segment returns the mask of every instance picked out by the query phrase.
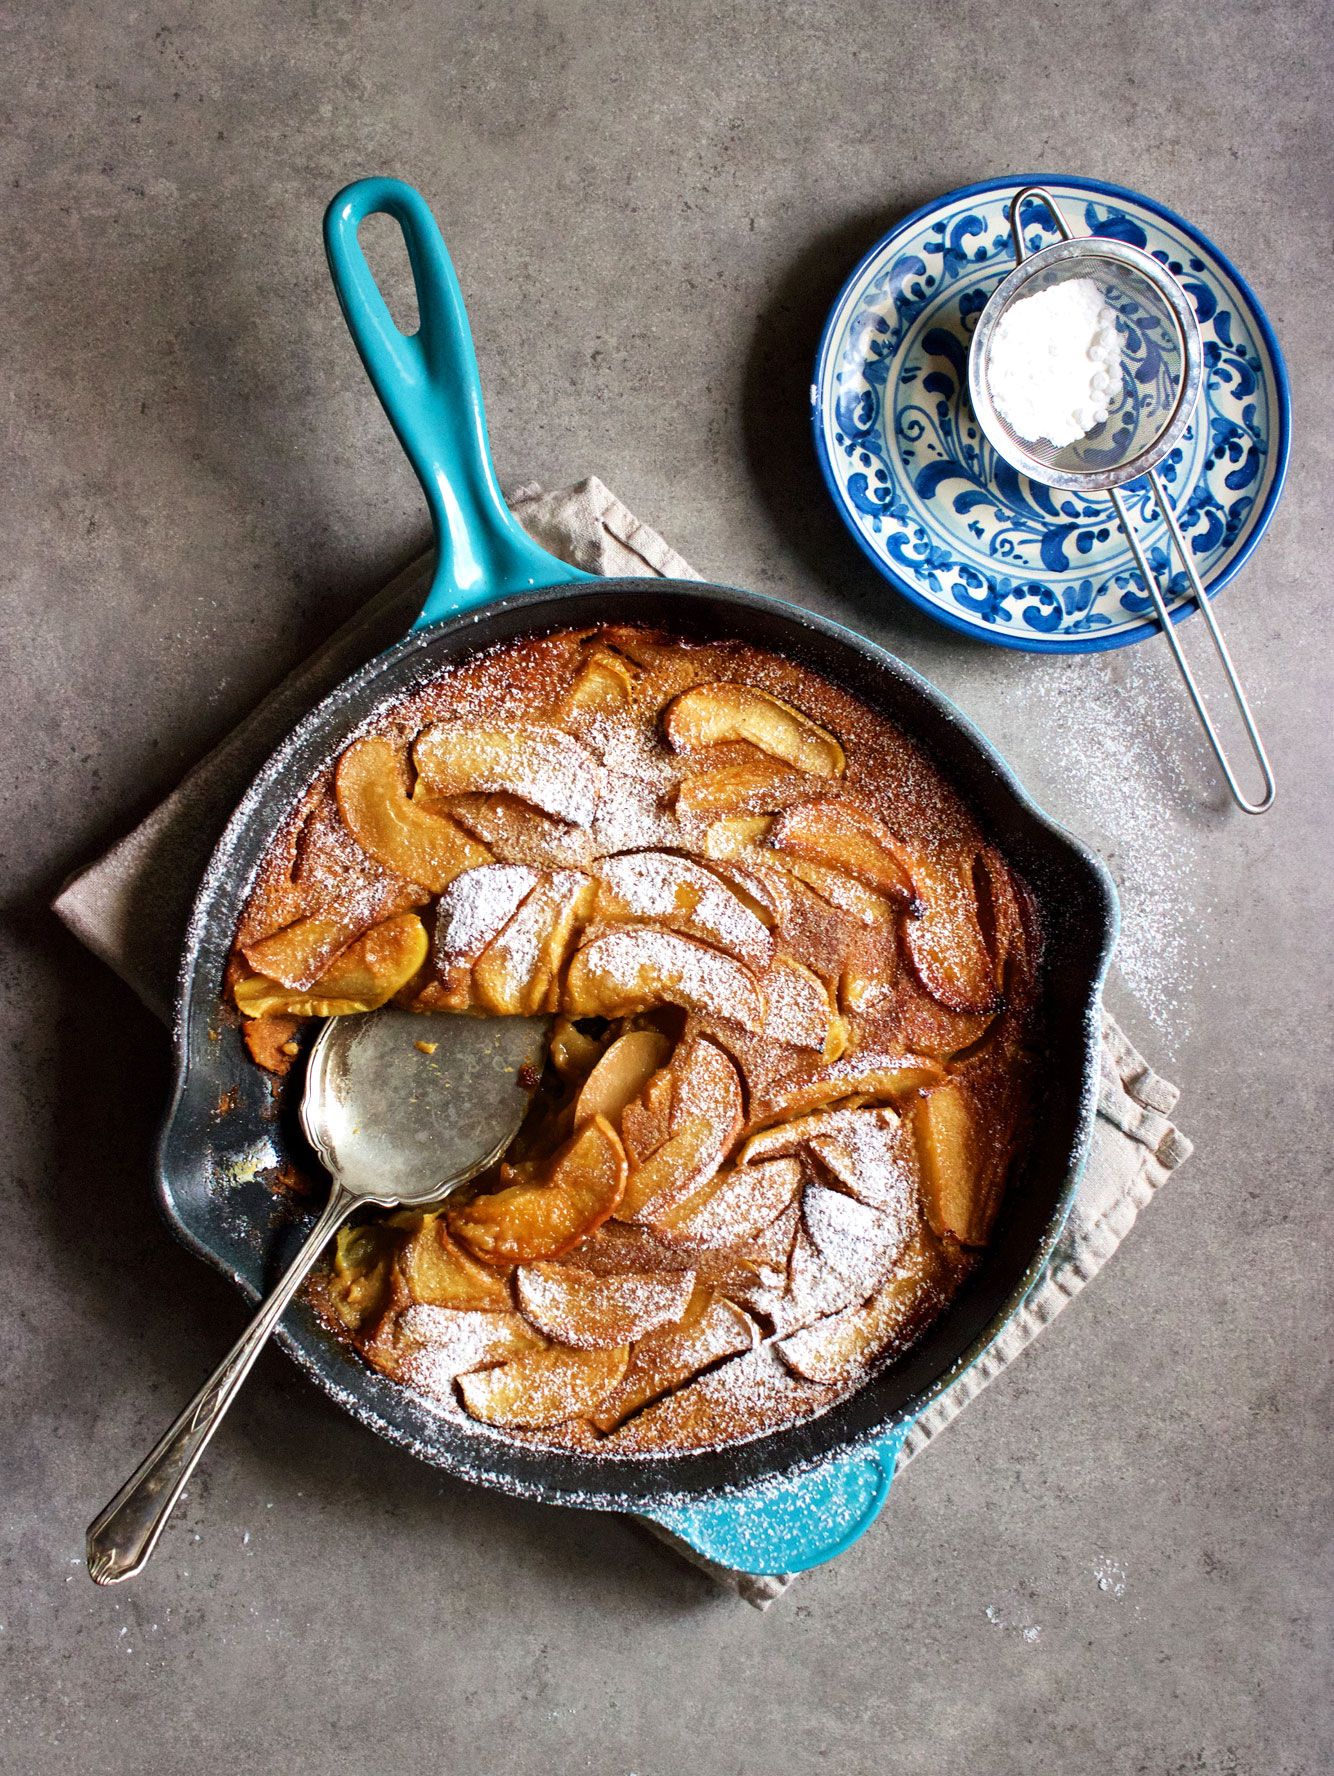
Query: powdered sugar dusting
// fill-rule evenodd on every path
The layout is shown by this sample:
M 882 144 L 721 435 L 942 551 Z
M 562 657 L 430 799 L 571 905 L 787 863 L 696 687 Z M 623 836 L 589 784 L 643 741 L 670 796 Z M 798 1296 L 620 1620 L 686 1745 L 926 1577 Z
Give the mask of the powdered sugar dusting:
M 753 1028 L 760 1021 L 762 1001 L 758 986 L 740 963 L 707 945 L 652 926 L 632 925 L 607 933 L 591 942 L 580 954 L 589 973 L 604 986 L 609 1000 L 632 1005 L 649 1005 L 665 1000 L 706 1010 L 719 1005 L 738 1021 Z
M 910 1231 L 897 1216 L 882 1213 L 841 1192 L 816 1184 L 807 1184 L 802 1196 L 802 1217 L 820 1258 L 842 1277 L 868 1295 L 888 1274 Z
M 598 874 L 631 917 L 639 919 L 687 920 L 694 929 L 734 954 L 754 960 L 765 960 L 773 944 L 769 932 L 757 916 L 710 872 L 691 859 L 663 851 L 639 851 L 608 858 L 599 866 Z
M 1214 785 L 1212 768 L 1171 662 L 1139 650 L 1126 662 L 1034 662 L 1024 699 L 1025 718 L 1041 734 L 1044 762 L 1059 771 L 1060 815 L 1096 844 L 1118 884 L 1123 924 L 1112 967 L 1172 1054 L 1186 1037 L 1185 1004 L 1203 961 L 1203 931 L 1215 932 L 1209 902 L 1199 896 L 1202 840 L 1210 815 L 1200 810 L 1185 827 L 1182 810 L 1199 806 L 1201 787 Z
M 443 959 L 476 955 L 500 932 L 538 881 L 538 872 L 524 865 L 488 864 L 464 872 L 451 883 L 440 902 L 436 940 Z

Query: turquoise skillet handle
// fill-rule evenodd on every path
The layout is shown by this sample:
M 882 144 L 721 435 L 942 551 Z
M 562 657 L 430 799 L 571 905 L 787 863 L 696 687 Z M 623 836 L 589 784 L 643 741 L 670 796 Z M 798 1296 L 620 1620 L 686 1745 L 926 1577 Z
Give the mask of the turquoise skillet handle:
M 887 1497 L 901 1445 L 909 1427 L 905 1423 L 873 1446 L 789 1480 L 764 1483 L 731 1497 L 645 1513 L 706 1559 L 734 1571 L 768 1575 L 801 1572 L 835 1558 L 855 1542 L 877 1517 Z
M 475 352 L 459 283 L 438 227 L 421 194 L 400 180 L 373 177 L 348 186 L 335 197 L 325 215 L 325 244 L 334 285 L 349 328 L 371 380 L 422 485 L 431 514 L 437 553 L 435 575 L 416 629 L 512 594 L 593 578 L 540 549 L 510 513 L 497 482 L 490 454 Z M 359 224 L 375 212 L 392 216 L 403 232 L 415 284 L 420 321 L 417 333 L 407 337 L 396 326 L 358 241 Z

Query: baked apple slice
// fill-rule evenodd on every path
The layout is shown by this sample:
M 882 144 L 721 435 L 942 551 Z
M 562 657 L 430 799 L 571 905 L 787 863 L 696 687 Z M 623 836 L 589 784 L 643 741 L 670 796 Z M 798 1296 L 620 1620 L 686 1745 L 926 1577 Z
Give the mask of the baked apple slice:
M 874 927 L 891 919 L 895 905 L 884 896 L 868 888 L 854 876 L 829 864 L 795 856 L 775 854 L 771 860 L 809 889 L 821 900 L 841 912 L 849 914 L 863 926 Z
M 418 915 L 407 912 L 373 927 L 342 952 L 306 990 L 294 990 L 258 974 L 241 977 L 232 988 L 236 1006 L 246 1017 L 323 1017 L 353 1014 L 377 1009 L 410 982 L 425 963 L 429 947 L 426 931 Z
M 867 1300 L 821 1319 L 779 1340 L 776 1348 L 781 1359 L 793 1373 L 811 1382 L 840 1387 L 848 1386 L 894 1346 L 929 1308 L 921 1288 L 928 1269 L 924 1236 L 918 1234 L 898 1256 L 894 1273 Z
M 694 1289 L 694 1271 L 666 1273 L 633 1272 L 601 1277 L 555 1264 L 536 1264 L 522 1267 L 515 1274 L 516 1299 L 521 1312 L 536 1329 L 558 1344 L 578 1349 L 608 1349 L 631 1344 L 663 1326 L 679 1321 Z
M 848 1046 L 849 1030 L 824 982 L 809 968 L 789 956 L 779 956 L 762 978 L 768 1008 L 763 1032 L 770 1038 L 796 1047 L 814 1050 L 830 1063 L 839 1059 Z
M 827 1182 L 873 1208 L 908 1214 L 918 1199 L 920 1168 L 913 1128 L 891 1106 L 868 1106 L 857 1109 L 825 1113 L 819 1131 L 806 1136 L 805 1150 Z
M 376 1220 L 342 1227 L 335 1238 L 333 1260 L 325 1282 L 325 1296 L 336 1317 L 354 1334 L 359 1334 L 381 1316 L 390 1302 L 394 1281 L 395 1261 L 402 1244 L 402 1232 L 386 1221 Z
M 596 1115 L 602 1115 L 612 1126 L 619 1126 L 626 1107 L 642 1093 L 651 1077 L 666 1065 L 673 1045 L 663 1033 L 653 1029 L 627 1031 L 603 1051 L 585 1080 L 575 1103 L 575 1123 L 579 1124 Z
M 753 1238 L 785 1212 L 795 1198 L 803 1177 L 800 1163 L 791 1156 L 720 1171 L 685 1196 L 645 1219 L 654 1230 L 688 1245 L 718 1246 L 737 1245 Z
M 916 1105 L 914 1123 L 921 1163 L 923 1201 L 929 1223 L 936 1234 L 949 1234 L 966 1246 L 985 1245 L 1002 1194 L 1011 1156 L 1010 1141 L 1002 1137 L 1007 1131 L 985 1126 L 967 1090 L 958 1079 L 946 1079 Z
M 731 682 L 713 682 L 693 687 L 674 698 L 663 714 L 664 731 L 672 750 L 686 753 L 732 741 L 746 741 L 772 757 L 820 777 L 841 777 L 846 766 L 843 750 L 837 739 L 793 706 L 757 687 Z
M 419 885 L 385 877 L 378 882 L 359 885 L 339 893 L 314 912 L 261 939 L 243 944 L 241 953 L 253 969 L 270 980 L 298 990 L 311 987 L 346 949 L 372 927 L 423 903 L 429 896 Z
M 580 1081 L 587 1077 L 608 1045 L 606 1037 L 599 1037 L 581 1030 L 575 1021 L 562 1015 L 553 1021 L 549 1052 L 551 1061 L 562 1078 L 570 1082 Z
M 916 892 L 907 854 L 879 819 L 852 803 L 830 800 L 804 803 L 787 808 L 776 821 L 768 842 L 774 849 L 817 863 L 823 863 L 855 878 L 873 890 L 907 904 L 915 900 Z
M 795 802 L 807 799 L 812 791 L 809 774 L 758 752 L 751 759 L 690 774 L 682 780 L 676 792 L 675 804 L 679 814 L 703 818 L 727 815 L 773 815 Z
M 598 936 L 578 950 L 571 961 L 566 979 L 563 1008 L 573 1016 L 599 1015 L 613 1018 L 635 1014 L 666 1002 L 732 1019 L 752 1031 L 762 1026 L 765 1002 L 757 978 L 743 962 L 692 938 L 649 925 L 630 925 Z
M 477 1420 L 501 1428 L 541 1428 L 593 1413 L 623 1378 L 631 1354 L 626 1346 L 606 1350 L 544 1349 L 483 1371 L 459 1375 L 458 1387 L 466 1409 Z
M 673 1082 L 671 1072 L 664 1068 L 650 1078 L 638 1096 L 626 1105 L 620 1120 L 620 1130 L 631 1168 L 636 1170 L 666 1141 L 670 1132 L 673 1091 Z
M 759 846 L 772 828 L 774 818 L 764 815 L 729 815 L 712 822 L 703 836 L 704 855 L 712 861 L 741 861 L 751 855 L 755 847 Z
M 415 741 L 414 762 L 430 791 L 445 797 L 472 793 L 512 795 L 547 814 L 579 827 L 591 826 L 597 803 L 599 766 L 595 755 L 574 738 L 549 728 L 487 728 L 443 722 L 426 727 Z
M 486 847 L 498 860 L 537 868 L 584 867 L 595 861 L 596 849 L 592 832 L 542 812 L 514 796 L 499 794 L 469 794 L 447 797 L 436 794 L 420 778 L 413 798 L 429 809 L 442 812 Z
M 490 852 L 445 815 L 426 811 L 407 794 L 397 748 L 385 737 L 368 737 L 352 743 L 339 759 L 335 775 L 335 794 L 341 818 L 363 850 L 386 868 L 434 893 L 442 892 L 461 871 L 489 861 Z
M 652 920 L 699 938 L 754 965 L 764 966 L 773 951 L 772 934 L 751 907 L 714 873 L 692 859 L 667 851 L 637 851 L 606 858 L 597 867 L 598 892 L 597 916 L 611 924 Z
M 616 1133 L 602 1117 L 596 1117 L 577 1131 L 558 1153 L 545 1180 L 523 1180 L 445 1211 L 451 1236 L 475 1256 L 493 1265 L 523 1264 L 560 1258 L 614 1213 L 625 1189 L 627 1159 Z
M 626 656 L 604 647 L 594 645 L 589 649 L 566 695 L 566 705 L 571 714 L 617 714 L 631 702 L 640 671 Z
M 993 1013 L 1000 1005 L 996 968 L 980 924 L 971 855 L 959 853 L 947 858 L 914 861 L 914 877 L 919 898 L 904 916 L 902 927 L 905 950 L 916 975 L 927 992 L 951 1011 L 981 1015 Z
M 461 1310 L 433 1305 L 414 1305 L 398 1316 L 394 1334 L 398 1370 L 405 1383 L 437 1399 L 451 1400 L 458 1376 L 510 1361 L 546 1348 L 544 1339 L 513 1309 L 498 1311 Z
M 693 1191 L 719 1168 L 734 1131 L 716 1127 L 707 1116 L 697 1116 L 668 1137 L 639 1167 L 631 1170 L 624 1195 L 616 1211 L 622 1220 L 652 1219 L 654 1211 Z
M 822 1262 L 833 1272 L 867 1290 L 876 1286 L 894 1261 L 912 1231 L 911 1205 L 898 1205 L 900 1213 L 873 1208 L 845 1192 L 817 1184 L 808 1184 L 802 1192 L 801 1210 L 804 1226 Z
M 554 871 L 542 879 L 500 934 L 486 948 L 471 971 L 474 1003 L 496 1015 L 534 1015 L 555 1010 L 559 992 L 559 976 L 579 923 L 592 899 L 592 880 L 577 871 Z
M 508 1285 L 502 1274 L 470 1256 L 450 1238 L 441 1212 L 418 1215 L 415 1226 L 407 1225 L 407 1239 L 399 1257 L 399 1266 L 414 1304 L 461 1310 L 498 1311 L 511 1307 Z
M 759 1338 L 758 1328 L 750 1316 L 728 1299 L 698 1286 L 681 1321 L 648 1335 L 636 1345 L 622 1380 L 590 1415 L 593 1425 L 604 1433 L 612 1432 L 635 1412 L 674 1391 L 710 1366 L 754 1347 Z
M 443 971 L 459 967 L 470 970 L 484 951 L 500 934 L 541 879 L 537 870 L 528 866 L 505 863 L 490 863 L 467 870 L 452 881 L 438 903 L 436 925 L 436 954 Z
M 632 1220 L 657 1213 L 697 1189 L 717 1170 L 741 1128 L 744 1105 L 740 1077 L 732 1060 L 718 1045 L 704 1037 L 694 1035 L 679 1045 L 668 1071 L 672 1092 L 666 1139 L 640 1163 L 632 1164 L 624 1196 L 616 1212 L 621 1220 Z

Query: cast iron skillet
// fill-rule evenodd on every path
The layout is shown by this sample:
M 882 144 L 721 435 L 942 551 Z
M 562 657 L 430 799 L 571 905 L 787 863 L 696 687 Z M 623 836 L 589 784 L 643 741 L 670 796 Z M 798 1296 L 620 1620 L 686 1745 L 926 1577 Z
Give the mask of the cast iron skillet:
M 1118 926 L 1114 889 L 1099 861 L 1034 807 L 996 751 L 942 696 L 895 658 L 847 629 L 766 597 L 696 582 L 596 580 L 543 553 L 504 506 L 490 461 L 470 332 L 454 272 L 425 201 L 401 182 L 375 179 L 352 185 L 335 199 L 325 220 L 326 244 L 339 300 L 371 378 L 424 486 L 436 529 L 439 565 L 422 616 L 410 635 L 342 684 L 310 713 L 264 767 L 221 837 L 199 890 L 182 963 L 176 1024 L 177 1080 L 159 1151 L 159 1187 L 167 1216 L 186 1243 L 255 1296 L 276 1273 L 292 1235 L 257 1171 L 298 1152 L 300 1135 L 274 1114 L 268 1079 L 248 1061 L 238 1033 L 219 1017 L 224 968 L 237 919 L 268 841 L 306 785 L 364 719 L 454 659 L 515 637 L 605 621 L 645 623 L 696 638 L 738 637 L 814 668 L 878 709 L 926 748 L 1035 890 L 1046 932 L 1047 1084 L 1032 1148 L 1009 1186 L 993 1242 L 964 1290 L 915 1345 L 840 1405 L 810 1421 L 721 1451 L 659 1458 L 581 1456 L 522 1448 L 438 1414 L 341 1347 L 304 1305 L 293 1306 L 277 1336 L 308 1373 L 364 1423 L 444 1469 L 516 1494 L 575 1505 L 671 1515 L 773 1477 L 799 1474 L 834 1454 L 867 1447 L 906 1425 L 988 1347 L 1035 1281 L 1064 1223 L 1087 1149 L 1096 1095 L 1101 987 Z M 416 283 L 422 326 L 410 339 L 397 332 L 356 240 L 359 222 L 382 211 L 402 226 Z

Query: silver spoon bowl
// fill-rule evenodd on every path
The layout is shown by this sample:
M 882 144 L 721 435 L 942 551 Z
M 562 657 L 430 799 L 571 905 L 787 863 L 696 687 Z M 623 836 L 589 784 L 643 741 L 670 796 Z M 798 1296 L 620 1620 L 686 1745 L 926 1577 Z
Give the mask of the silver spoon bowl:
M 144 1568 L 192 1472 L 275 1326 L 328 1242 L 354 1211 L 368 1205 L 390 1208 L 434 1205 L 498 1158 L 519 1128 L 544 1058 L 548 1018 L 480 1018 L 451 1014 L 419 1015 L 388 1006 L 376 1012 L 328 1020 L 310 1052 L 300 1114 L 305 1133 L 334 1180 L 329 1200 L 298 1253 L 235 1346 L 87 1531 L 87 1565 L 93 1581 L 105 1586 L 132 1577 Z

